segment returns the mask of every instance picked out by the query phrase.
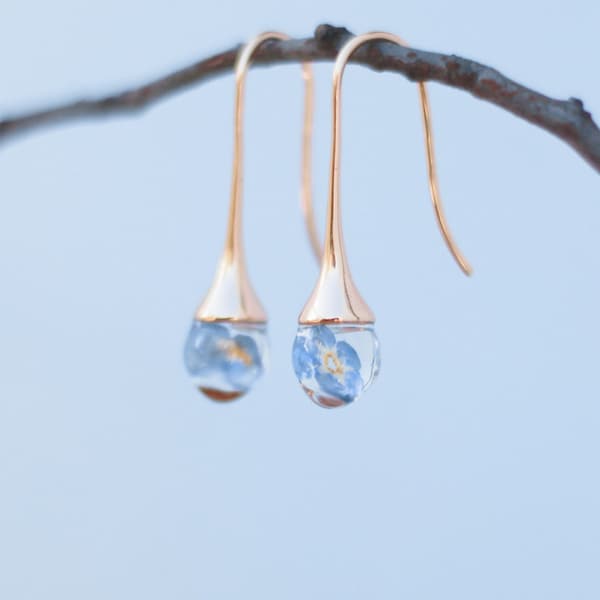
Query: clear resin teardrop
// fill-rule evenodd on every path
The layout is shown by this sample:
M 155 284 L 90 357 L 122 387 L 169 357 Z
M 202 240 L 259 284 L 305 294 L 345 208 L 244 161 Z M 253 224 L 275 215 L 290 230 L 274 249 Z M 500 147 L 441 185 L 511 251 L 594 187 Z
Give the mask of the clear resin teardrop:
M 300 325 L 293 346 L 292 356 L 293 368 L 301 385 L 309 397 L 318 405 L 325 408 L 336 408 L 350 404 L 355 400 L 371 385 L 378 375 L 380 364 L 379 343 L 372 325 Z
M 247 323 L 219 323 L 194 321 L 185 344 L 184 353 L 184 360 L 186 368 L 199 390 L 212 400 L 223 402 L 234 400 L 245 394 L 254 384 L 264 372 L 268 355 L 268 347 L 266 325 Z

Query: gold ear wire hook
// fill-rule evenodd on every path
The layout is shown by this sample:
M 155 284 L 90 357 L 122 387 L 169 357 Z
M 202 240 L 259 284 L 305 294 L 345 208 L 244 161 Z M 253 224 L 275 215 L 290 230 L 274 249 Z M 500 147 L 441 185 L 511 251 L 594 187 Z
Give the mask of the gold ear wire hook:
M 305 82 L 304 107 L 303 134 L 302 163 L 301 167 L 302 171 L 301 206 L 311 247 L 317 262 L 321 261 L 322 249 L 317 228 L 313 205 L 312 182 L 312 148 L 314 104 L 314 80 L 312 67 L 307 63 L 303 63 L 303 78 Z
M 242 237 L 243 135 L 244 94 L 246 75 L 253 56 L 261 44 L 269 40 L 286 40 L 290 37 L 280 32 L 266 32 L 257 36 L 243 47 L 237 57 L 235 69 L 234 149 L 230 203 L 225 246 L 213 283 L 206 297 L 196 312 L 195 319 L 203 321 L 238 321 L 260 323 L 266 322 L 266 313 L 251 285 L 246 268 Z M 303 62 L 302 67 L 305 89 L 301 193 L 303 210 L 309 237 L 315 256 L 320 259 L 321 252 L 313 212 L 311 182 L 311 147 L 313 104 L 313 75 L 311 65 Z
M 343 46 L 336 59 L 333 72 L 333 111 L 332 144 L 330 168 L 329 195 L 324 249 L 319 280 L 299 318 L 300 324 L 311 324 L 329 322 L 374 323 L 374 314 L 361 296 L 352 278 L 348 265 L 343 240 L 339 198 L 340 180 L 341 108 L 341 85 L 345 67 L 352 54 L 362 45 L 370 41 L 378 40 L 391 42 L 403 46 L 407 45 L 399 36 L 383 32 L 371 32 L 353 38 Z M 420 82 L 419 89 L 425 137 L 429 186 L 436 218 L 442 235 L 452 255 L 463 272 L 468 276 L 471 272 L 471 267 L 454 242 L 445 218 L 438 189 L 432 136 L 430 111 L 425 84 Z
M 257 49 L 266 41 L 273 40 L 286 40 L 290 37 L 280 32 L 266 32 L 259 35 L 246 45 L 240 53 L 236 62 L 235 73 L 236 80 L 234 154 L 232 185 L 232 204 L 230 213 L 230 246 L 235 245 L 235 236 L 236 220 L 231 218 L 231 212 L 239 212 L 239 207 L 243 173 L 243 121 L 245 81 L 252 58 Z M 308 236 L 315 256 L 320 260 L 321 252 L 313 210 L 312 197 L 311 163 L 312 157 L 312 129 L 314 98 L 314 80 L 312 66 L 308 63 L 302 63 L 302 74 L 305 84 L 304 107 L 304 119 L 302 141 L 302 157 L 301 206 L 304 214 Z
M 445 217 L 440 197 L 437 179 L 429 102 L 426 87 L 422 81 L 418 83 L 423 123 L 426 151 L 429 186 L 432 202 L 439 228 L 448 248 L 461 269 L 466 275 L 470 275 L 472 271 L 471 267 L 454 242 Z M 400 36 L 384 32 L 370 32 L 353 38 L 344 46 L 338 55 L 334 69 L 334 130 L 333 153 L 332 157 L 334 172 L 333 193 L 337 199 L 339 192 L 340 135 L 341 86 L 344 69 L 351 55 L 361 46 L 370 41 L 386 41 L 402 46 L 409 46 Z
M 458 248 L 451 235 L 444 213 L 439 193 L 435 160 L 433 138 L 429 103 L 426 87 L 422 81 L 418 83 L 422 113 L 427 160 L 428 177 L 431 197 L 433 206 L 440 231 L 449 250 L 465 275 L 470 276 L 472 273 L 472 267 Z

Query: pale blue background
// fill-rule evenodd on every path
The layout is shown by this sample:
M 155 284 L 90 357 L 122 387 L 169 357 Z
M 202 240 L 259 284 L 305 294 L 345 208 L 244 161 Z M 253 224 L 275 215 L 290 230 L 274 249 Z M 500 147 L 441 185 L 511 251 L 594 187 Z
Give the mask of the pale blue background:
M 477 270 L 471 281 L 459 274 L 437 234 L 428 200 L 416 89 L 400 77 L 351 67 L 346 76 L 343 169 L 346 236 L 356 280 L 375 311 L 384 355 L 380 380 L 357 406 L 330 413 L 311 405 L 296 384 L 288 359 L 297 316 L 317 276 L 297 209 L 301 83 L 297 65 L 254 71 L 248 84 L 246 226 L 251 275 L 271 315 L 272 370 L 251 395 L 230 407 L 211 404 L 193 390 L 182 367 L 181 350 L 192 312 L 209 284 L 223 238 L 230 171 L 233 86 L 231 76 L 187 91 L 137 117 L 79 124 L 36 134 L 0 148 L 0 599 L 303 599 L 514 600 L 600 598 L 599 369 L 600 179 L 572 150 L 545 133 L 459 91 L 431 86 L 443 196 L 455 235 Z M 590 1 L 416 2 L 333 0 L 222 2 L 1 1 L 0 114 L 142 81 L 274 27 L 302 37 L 324 20 L 346 25 L 353 30 L 389 29 L 423 48 L 457 53 L 488 63 L 554 97 L 578 96 L 600 118 L 598 4 Z M 315 188 L 321 209 L 325 197 L 329 146 L 330 65 L 319 66 Z

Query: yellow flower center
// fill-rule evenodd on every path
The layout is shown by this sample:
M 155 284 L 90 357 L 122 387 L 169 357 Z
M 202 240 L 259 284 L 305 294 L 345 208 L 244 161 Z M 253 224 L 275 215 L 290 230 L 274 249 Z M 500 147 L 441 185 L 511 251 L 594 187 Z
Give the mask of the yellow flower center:
M 330 373 L 337 376 L 343 375 L 344 371 L 344 367 L 338 357 L 334 351 L 329 350 L 322 355 L 322 364 L 325 369 Z
M 251 366 L 253 362 L 251 357 L 246 350 L 245 350 L 238 345 L 232 340 L 220 340 L 218 343 L 218 349 L 225 353 L 229 360 L 238 360 L 242 362 L 245 366 Z

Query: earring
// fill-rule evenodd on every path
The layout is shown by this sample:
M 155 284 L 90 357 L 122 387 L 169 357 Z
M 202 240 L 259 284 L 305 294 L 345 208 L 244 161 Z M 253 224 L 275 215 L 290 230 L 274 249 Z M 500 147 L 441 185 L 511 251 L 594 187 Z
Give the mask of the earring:
M 361 45 L 374 40 L 385 41 L 405 46 L 405 42 L 397 36 L 387 33 L 374 32 L 358 36 L 349 41 L 338 54 L 333 71 L 333 119 L 327 216 L 324 248 L 318 281 L 307 303 L 299 316 L 299 329 L 293 345 L 292 356 L 293 367 L 301 385 L 309 397 L 317 404 L 325 408 L 334 408 L 350 404 L 373 383 L 379 371 L 380 363 L 379 343 L 373 327 L 375 316 L 359 292 L 352 278 L 344 246 L 339 199 L 341 86 L 344 69 L 350 57 Z M 471 268 L 453 241 L 445 219 L 439 195 L 436 175 L 428 98 L 425 85 L 418 82 L 424 130 L 430 193 L 439 228 L 449 250 L 464 273 L 470 275 Z
M 218 265 L 213 282 L 204 300 L 197 309 L 184 349 L 184 361 L 188 372 L 201 392 L 213 400 L 224 402 L 236 399 L 245 394 L 263 374 L 267 360 L 267 318 L 266 313 L 250 282 L 246 267 L 242 236 L 242 156 L 243 102 L 246 74 L 253 55 L 262 43 L 269 40 L 285 40 L 289 37 L 279 32 L 266 32 L 256 37 L 241 49 L 237 58 L 235 70 L 236 88 L 234 122 L 234 148 L 232 180 L 229 212 L 224 251 Z M 305 85 L 302 190 L 302 203 L 314 252 L 319 252 L 313 216 L 310 183 L 310 158 L 313 91 L 313 76 L 310 64 L 302 64 Z

